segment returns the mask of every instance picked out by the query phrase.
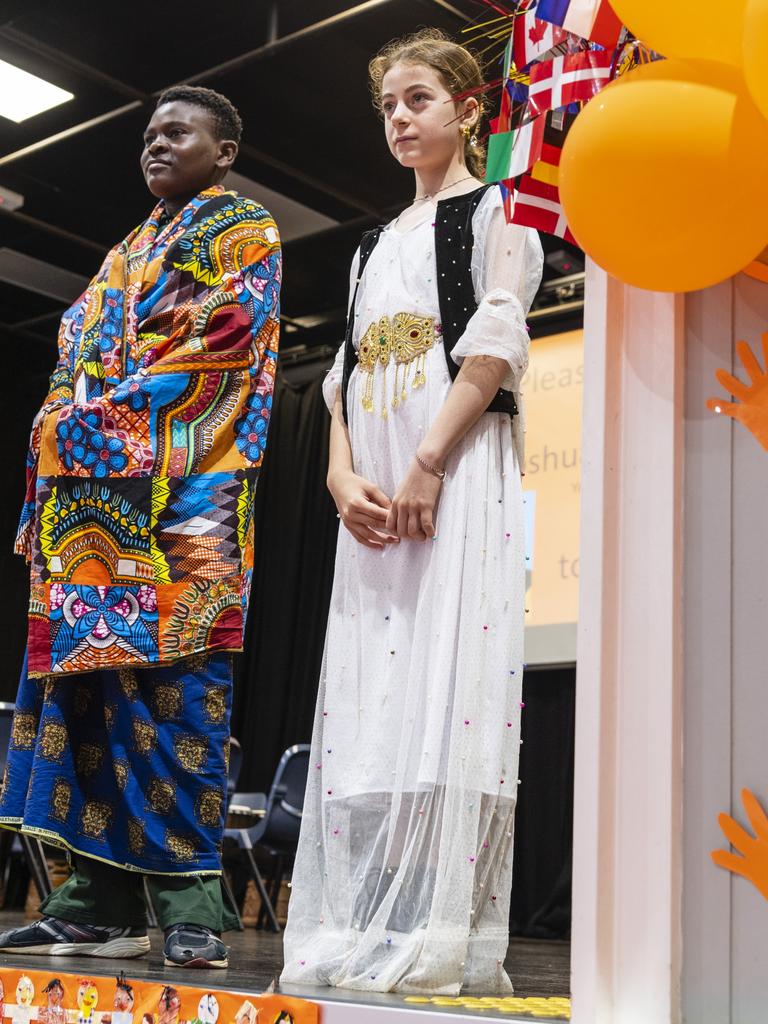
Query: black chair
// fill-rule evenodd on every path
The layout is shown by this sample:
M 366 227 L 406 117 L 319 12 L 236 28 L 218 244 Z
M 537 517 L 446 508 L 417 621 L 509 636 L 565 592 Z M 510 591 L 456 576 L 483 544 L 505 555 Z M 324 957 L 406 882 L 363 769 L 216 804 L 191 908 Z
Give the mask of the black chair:
M 35 837 L 22 833 L 14 833 L 10 845 L 10 849 L 4 859 L 3 868 L 3 878 L 6 883 L 10 857 L 22 855 L 25 860 L 41 901 L 52 892 L 52 886 L 47 861 L 41 842 Z M 15 705 L 9 702 L 0 702 L 0 778 L 5 770 L 12 728 L 12 723 Z
M 256 927 L 262 927 L 265 918 L 276 933 L 281 931 L 275 912 L 275 906 L 283 879 L 293 862 L 297 848 L 307 779 L 310 748 L 308 744 L 297 744 L 287 749 L 281 757 L 265 805 L 264 794 L 235 793 L 231 803 L 258 809 L 265 806 L 264 816 L 259 823 L 249 829 L 227 829 L 224 835 L 235 840 L 245 854 L 249 869 L 261 898 L 262 905 Z M 275 860 L 269 893 L 252 851 L 256 847 L 264 848 Z

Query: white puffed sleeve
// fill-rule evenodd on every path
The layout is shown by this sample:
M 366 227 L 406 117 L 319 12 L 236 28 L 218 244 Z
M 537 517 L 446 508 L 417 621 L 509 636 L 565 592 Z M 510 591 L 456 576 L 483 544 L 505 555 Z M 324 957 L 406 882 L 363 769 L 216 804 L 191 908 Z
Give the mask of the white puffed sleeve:
M 325 376 L 322 387 L 324 400 L 332 413 L 342 383 L 345 354 L 345 340 L 343 340 L 335 356 L 334 363 Z M 359 271 L 360 255 L 359 247 L 351 263 L 348 310 L 350 310 Z
M 533 229 L 506 222 L 500 188 L 491 188 L 483 197 L 473 217 L 474 242 L 471 269 L 477 309 L 451 352 L 452 359 L 460 365 L 466 357 L 485 355 L 504 359 L 510 367 L 500 386 L 514 393 L 519 412 L 513 423 L 513 438 L 521 468 L 524 461 L 524 411 L 520 383 L 528 367 L 529 338 L 525 320 L 541 281 L 543 266 L 543 251 L 537 232 Z
M 525 320 L 542 277 L 543 251 L 536 230 L 506 222 L 500 189 L 488 189 L 473 216 L 472 278 L 478 307 L 450 355 L 459 366 L 467 356 L 488 355 L 504 359 L 510 368 L 501 385 L 505 390 L 516 391 L 528 365 L 528 335 Z

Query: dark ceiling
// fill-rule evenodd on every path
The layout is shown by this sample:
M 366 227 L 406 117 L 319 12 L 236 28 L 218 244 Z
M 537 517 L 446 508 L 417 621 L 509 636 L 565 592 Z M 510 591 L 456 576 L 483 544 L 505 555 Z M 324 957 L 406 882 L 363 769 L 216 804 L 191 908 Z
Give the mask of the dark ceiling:
M 51 2 L 0 0 L 0 58 L 74 93 L 75 99 L 18 125 L 0 116 L 0 185 L 25 196 L 20 212 L 0 214 L 0 253 L 21 267 L 23 254 L 87 279 L 95 272 L 106 250 L 145 216 L 152 205 L 138 167 L 141 135 L 157 94 L 169 85 L 185 82 L 210 86 L 226 94 L 239 107 L 246 129 L 236 172 L 330 220 L 330 226 L 291 238 L 285 244 L 283 310 L 286 320 L 283 346 L 337 344 L 344 316 L 349 263 L 363 229 L 391 216 L 412 196 L 412 176 L 391 160 L 367 92 L 366 71 L 368 58 L 390 39 L 425 25 L 442 27 L 457 37 L 488 10 L 475 0 L 274 0 L 187 2 L 136 0 L 119 6 L 77 0 Z M 19 335 L 54 340 L 57 320 L 68 302 L 17 282 L 0 268 L 0 327 Z M 547 251 L 568 250 L 560 240 L 542 236 Z M 549 267 L 545 273 L 552 279 L 564 271 Z M 65 274 L 58 290 L 70 287 Z

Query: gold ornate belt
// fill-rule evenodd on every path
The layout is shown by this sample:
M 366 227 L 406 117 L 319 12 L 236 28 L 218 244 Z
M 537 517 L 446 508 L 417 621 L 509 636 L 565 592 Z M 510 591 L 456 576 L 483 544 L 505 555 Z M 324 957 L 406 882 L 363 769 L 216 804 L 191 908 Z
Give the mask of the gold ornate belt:
M 436 333 L 440 332 L 433 317 L 425 317 L 407 313 L 397 313 L 393 318 L 383 317 L 369 326 L 362 337 L 358 352 L 359 371 L 366 376 L 363 385 L 362 406 L 368 412 L 373 412 L 374 370 L 379 363 L 384 371 L 393 357 L 395 364 L 395 385 L 391 405 L 394 410 L 407 396 L 408 367 L 415 362 L 415 373 L 410 387 L 417 389 L 423 386 L 427 380 L 424 370 L 426 352 L 433 347 Z M 386 383 L 382 378 L 382 417 L 387 419 Z

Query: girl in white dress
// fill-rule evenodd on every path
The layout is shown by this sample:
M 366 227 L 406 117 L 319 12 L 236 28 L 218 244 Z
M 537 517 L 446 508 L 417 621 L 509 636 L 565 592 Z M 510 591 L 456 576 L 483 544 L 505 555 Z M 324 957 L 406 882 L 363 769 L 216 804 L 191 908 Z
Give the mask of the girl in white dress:
M 536 231 L 507 224 L 498 190 L 479 181 L 481 151 L 475 139 L 481 109 L 476 98 L 451 99 L 482 83 L 478 66 L 468 51 L 431 30 L 391 45 L 370 63 L 371 80 L 390 152 L 416 175 L 413 204 L 382 230 L 359 276 L 360 250 L 351 269 L 350 339 L 357 354 L 343 403 L 344 344 L 324 388 L 332 416 L 328 485 L 345 529 L 340 530 L 306 799 L 286 932 L 283 983 L 323 984 L 363 990 L 455 995 L 460 991 L 509 992 L 512 986 L 503 966 L 507 945 L 520 727 L 525 585 L 520 416 L 485 411 L 503 387 L 508 403 L 516 399 L 529 356 L 525 318 L 541 278 L 542 252 Z M 463 258 L 474 300 L 465 328 L 446 358 L 437 273 Z M 462 257 L 459 237 L 436 240 L 437 230 L 451 217 L 474 244 Z M 471 209 L 471 235 L 456 214 Z M 456 258 L 445 260 L 447 244 L 455 246 Z M 459 295 L 443 289 L 444 305 Z

